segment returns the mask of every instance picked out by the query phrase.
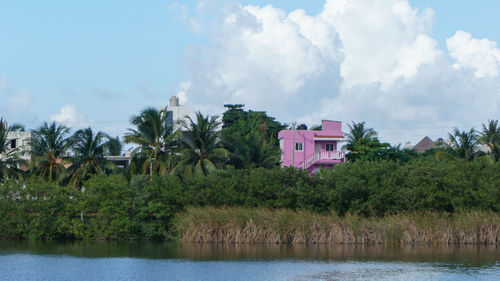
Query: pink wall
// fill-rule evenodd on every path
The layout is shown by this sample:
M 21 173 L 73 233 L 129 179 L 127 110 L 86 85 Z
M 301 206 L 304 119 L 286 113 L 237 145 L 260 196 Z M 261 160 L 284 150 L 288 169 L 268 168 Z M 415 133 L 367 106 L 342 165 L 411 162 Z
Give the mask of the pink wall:
M 340 121 L 336 121 L 322 120 L 322 131 L 335 132 L 339 133 L 343 135 L 341 130 L 342 128 L 342 122 Z
M 278 137 L 280 141 L 280 147 L 282 151 L 282 166 L 291 166 L 292 157 L 292 153 L 294 153 L 294 167 L 301 167 L 302 163 L 314 155 L 315 151 L 315 143 L 320 143 L 322 152 L 326 150 L 325 145 L 328 143 L 334 143 L 335 150 L 339 150 L 336 140 L 331 140 L 331 138 L 343 138 L 343 132 L 341 131 L 342 123 L 339 121 L 334 121 L 322 120 L 322 131 L 304 130 L 295 130 L 294 143 L 303 143 L 303 151 L 296 151 L 295 146 L 292 142 L 292 130 L 283 130 L 279 132 Z M 341 160 L 332 160 L 331 163 L 337 163 Z M 312 170 L 315 167 L 311 167 Z
M 282 162 L 284 166 L 291 166 L 292 150 L 294 153 L 294 160 L 295 166 L 299 165 L 314 153 L 314 135 L 313 131 L 299 130 L 295 130 L 294 142 L 299 144 L 299 142 L 303 143 L 303 151 L 295 151 L 295 147 L 292 142 L 292 130 L 284 130 L 279 133 L 278 138 L 284 140 L 284 147 L 282 147 Z

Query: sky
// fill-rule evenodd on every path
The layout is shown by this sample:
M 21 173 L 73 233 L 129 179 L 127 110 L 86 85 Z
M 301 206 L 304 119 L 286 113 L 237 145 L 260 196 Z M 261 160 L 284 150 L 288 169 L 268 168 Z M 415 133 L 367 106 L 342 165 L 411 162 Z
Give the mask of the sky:
M 410 141 L 414 144 L 426 135 L 434 139 L 444 137 L 456 127 L 462 130 L 478 129 L 489 119 L 500 119 L 500 33 L 499 0 L 308 0 L 268 0 L 236 1 L 226 0 L 130 1 L 126 0 L 94 1 L 21 1 L 0 0 L 0 114 L 10 122 L 20 122 L 33 130 L 46 121 L 57 121 L 76 129 L 89 126 L 113 135 L 122 135 L 128 130 L 130 117 L 147 107 L 158 107 L 166 105 L 170 96 L 178 95 L 183 103 L 193 110 L 208 114 L 221 114 L 226 103 L 244 103 L 247 109 L 266 111 L 283 123 L 297 122 L 314 125 L 325 119 L 344 121 L 344 132 L 347 123 L 364 121 L 378 132 L 381 140 L 396 144 Z

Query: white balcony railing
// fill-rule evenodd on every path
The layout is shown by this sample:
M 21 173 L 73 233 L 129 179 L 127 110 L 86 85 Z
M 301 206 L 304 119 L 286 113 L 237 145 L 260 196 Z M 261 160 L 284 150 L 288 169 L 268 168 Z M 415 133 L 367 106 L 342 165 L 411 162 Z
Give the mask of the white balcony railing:
M 302 167 L 303 169 L 307 169 L 312 165 L 319 162 L 326 160 L 341 160 L 345 158 L 345 151 L 317 151 L 311 156 L 302 163 Z

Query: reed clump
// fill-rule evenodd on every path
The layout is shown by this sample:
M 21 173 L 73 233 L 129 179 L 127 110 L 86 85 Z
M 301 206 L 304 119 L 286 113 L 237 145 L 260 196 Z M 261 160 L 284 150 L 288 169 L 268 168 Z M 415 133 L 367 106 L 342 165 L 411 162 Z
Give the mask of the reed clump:
M 340 217 L 334 213 L 320 214 L 307 211 L 295 211 L 288 209 L 278 209 L 238 207 L 225 207 L 221 208 L 207 207 L 190 207 L 184 212 L 177 214 L 174 220 L 174 225 L 179 234 L 181 242 L 214 243 L 220 243 L 289 244 L 397 244 L 405 245 L 418 244 L 498 244 L 500 236 L 500 214 L 490 211 L 467 211 L 454 213 L 432 212 L 419 212 L 368 218 L 350 214 Z

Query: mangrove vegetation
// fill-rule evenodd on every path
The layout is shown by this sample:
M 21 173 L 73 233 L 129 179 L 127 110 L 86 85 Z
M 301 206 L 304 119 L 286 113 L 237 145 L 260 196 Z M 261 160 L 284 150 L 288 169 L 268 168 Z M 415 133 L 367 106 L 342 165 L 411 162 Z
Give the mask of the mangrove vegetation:
M 131 147 L 131 163 L 126 167 L 118 167 L 105 157 L 123 155 L 122 139 L 90 128 L 72 129 L 56 123 L 46 123 L 32 131 L 29 151 L 9 148 L 8 133 L 25 130 L 20 124 L 9 126 L 3 118 L 0 122 L 0 238 L 19 239 L 97 239 L 112 240 L 148 239 L 235 243 L 396 243 L 403 244 L 426 243 L 498 243 L 500 231 L 500 128 L 497 121 L 491 120 L 484 124 L 481 132 L 455 130 L 434 148 L 423 153 L 380 142 L 375 130 L 367 127 L 365 122 L 349 124 L 346 136 L 347 162 L 314 174 L 298 169 L 280 166 L 280 152 L 277 137 L 279 131 L 288 127 L 263 112 L 244 110 L 242 105 L 226 105 L 227 110 L 221 118 L 200 113 L 176 125 L 181 131 L 167 124 L 165 110 L 149 108 L 131 117 L 131 127 L 123 139 Z M 27 153 L 31 156 L 30 162 L 22 159 Z M 487 150 L 478 149 L 478 145 L 487 146 Z

